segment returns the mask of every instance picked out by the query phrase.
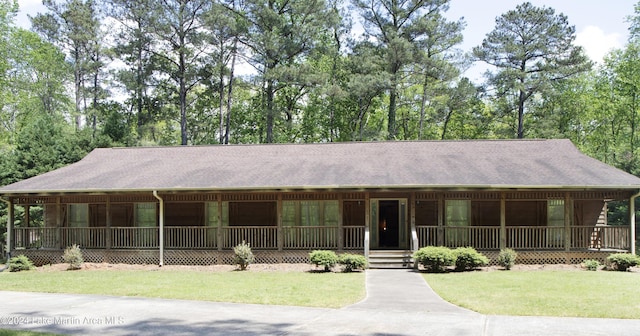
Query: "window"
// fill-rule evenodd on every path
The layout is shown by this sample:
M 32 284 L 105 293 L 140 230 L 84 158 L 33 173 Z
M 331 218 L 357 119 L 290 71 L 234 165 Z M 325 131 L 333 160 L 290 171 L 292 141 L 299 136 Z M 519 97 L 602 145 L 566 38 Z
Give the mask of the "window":
M 338 207 L 338 201 L 284 201 L 283 204 L 282 214 L 283 226 L 338 226 L 338 218 L 339 214 Z
M 547 247 L 552 248 L 559 248 L 564 246 L 564 200 L 547 200 Z
M 470 200 L 445 200 L 445 208 L 446 219 L 445 226 L 469 226 L 470 222 Z
M 68 217 L 69 223 L 69 227 L 88 227 L 89 217 L 89 209 L 88 204 L 69 204 L 69 213 Z
M 137 203 L 135 210 L 135 225 L 139 227 L 156 227 L 156 203 Z
M 470 200 L 445 200 L 445 245 L 451 247 L 458 247 L 467 246 L 469 243 L 469 233 L 467 228 L 470 224 L 470 212 L 471 204 Z

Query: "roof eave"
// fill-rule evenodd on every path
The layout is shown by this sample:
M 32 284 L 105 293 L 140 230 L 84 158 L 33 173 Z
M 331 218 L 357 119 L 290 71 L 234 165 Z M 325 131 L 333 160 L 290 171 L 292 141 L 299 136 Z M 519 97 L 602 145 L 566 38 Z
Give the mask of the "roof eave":
M 164 193 L 187 192 L 284 192 L 338 190 L 358 190 L 362 191 L 371 190 L 397 190 L 402 189 L 425 190 L 542 190 L 570 190 L 574 191 L 591 190 L 640 190 L 640 185 L 410 185 L 379 185 L 375 186 L 365 185 L 336 185 L 302 186 L 274 186 L 246 187 L 184 188 L 180 187 L 170 188 L 165 187 L 151 188 L 129 188 L 107 189 L 76 189 L 44 190 L 6 190 L 0 191 L 0 196 L 9 197 L 42 195 L 40 196 L 56 195 L 79 194 L 94 194 L 145 193 L 160 192 Z

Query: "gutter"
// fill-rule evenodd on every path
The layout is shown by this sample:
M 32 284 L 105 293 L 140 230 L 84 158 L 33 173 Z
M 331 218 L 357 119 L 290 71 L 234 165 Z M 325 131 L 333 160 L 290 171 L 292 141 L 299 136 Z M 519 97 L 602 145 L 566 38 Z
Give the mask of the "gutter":
M 636 255 L 636 223 L 635 204 L 636 198 L 640 197 L 640 189 L 638 192 L 630 197 L 629 204 L 629 208 L 630 230 L 630 249 L 632 254 Z
M 159 200 L 159 257 L 159 267 L 162 267 L 164 262 L 164 201 L 158 194 L 157 190 L 153 190 L 153 196 Z

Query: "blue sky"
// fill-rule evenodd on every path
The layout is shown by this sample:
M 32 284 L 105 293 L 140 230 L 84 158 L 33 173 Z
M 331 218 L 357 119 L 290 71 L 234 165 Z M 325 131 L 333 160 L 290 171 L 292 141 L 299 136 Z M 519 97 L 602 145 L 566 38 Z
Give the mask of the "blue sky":
M 568 16 L 569 22 L 576 27 L 576 43 L 584 47 L 590 57 L 597 62 L 601 61 L 603 56 L 613 48 L 619 48 L 623 46 L 628 36 L 628 24 L 625 17 L 633 14 L 633 8 L 637 0 L 529 0 L 533 5 L 551 7 L 555 9 L 557 13 L 562 13 Z M 496 17 L 507 11 L 515 8 L 523 0 L 452 0 L 447 16 L 452 19 L 464 18 L 467 24 L 464 34 L 464 42 L 459 48 L 466 52 L 481 43 L 484 36 L 494 28 Z M 41 0 L 18 0 L 20 7 L 20 13 L 17 20 L 20 26 L 28 28 L 30 24 L 26 14 L 34 15 L 38 12 L 45 10 Z M 468 71 L 467 76 L 477 80 L 480 71 L 475 67 Z

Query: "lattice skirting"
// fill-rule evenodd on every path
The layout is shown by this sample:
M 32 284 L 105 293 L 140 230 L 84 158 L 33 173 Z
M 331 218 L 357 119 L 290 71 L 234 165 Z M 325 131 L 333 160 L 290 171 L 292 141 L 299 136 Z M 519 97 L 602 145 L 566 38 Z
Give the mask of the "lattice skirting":
M 604 263 L 607 256 L 614 252 L 606 251 L 517 251 L 518 255 L 516 260 L 516 264 L 580 264 L 586 259 L 594 259 Z M 227 250 L 223 251 L 201 250 L 165 250 L 164 255 L 164 265 L 197 265 L 234 264 L 233 251 Z M 88 250 L 83 250 L 84 261 L 94 263 L 153 264 L 159 264 L 159 251 L 155 250 Z M 303 250 L 277 251 L 258 250 L 254 251 L 255 263 L 309 263 L 308 255 L 309 251 Z M 49 264 L 62 263 L 63 250 L 13 250 L 12 256 L 25 255 L 37 266 Z M 490 265 L 497 265 L 497 259 L 499 251 L 480 251 L 491 260 Z M 347 251 L 351 253 L 358 253 L 362 255 L 362 251 Z
M 604 264 L 607 256 L 615 252 L 609 251 L 597 251 L 592 251 L 516 251 L 517 253 L 516 264 L 579 264 L 588 259 L 594 259 L 599 261 Z M 490 259 L 490 265 L 498 265 L 497 260 L 499 251 L 479 251 Z
M 83 257 L 85 262 L 97 263 L 148 264 L 159 264 L 159 251 L 155 250 L 88 250 L 83 250 Z M 234 255 L 232 251 L 190 250 L 164 250 L 164 265 L 203 265 L 226 264 L 234 264 Z M 255 258 L 254 263 L 309 263 L 308 255 L 309 251 L 303 250 L 281 251 L 273 251 L 259 250 L 254 252 Z M 49 264 L 62 263 L 63 250 L 14 250 L 11 256 L 25 255 L 37 266 Z M 355 253 L 353 250 L 348 252 Z

